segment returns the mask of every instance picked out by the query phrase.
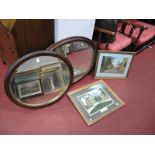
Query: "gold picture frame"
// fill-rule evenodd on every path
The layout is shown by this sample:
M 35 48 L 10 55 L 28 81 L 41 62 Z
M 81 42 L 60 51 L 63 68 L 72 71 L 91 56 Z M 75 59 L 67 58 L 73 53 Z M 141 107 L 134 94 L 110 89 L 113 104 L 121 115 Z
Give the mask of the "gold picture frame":
M 95 79 L 126 79 L 127 77 L 132 64 L 133 60 L 135 54 L 133 52 L 129 52 L 119 51 L 115 52 L 104 50 L 99 50 L 98 54 L 97 59 L 95 70 Z
M 121 100 L 119 96 L 116 95 L 113 91 L 104 81 L 100 80 L 99 81 L 89 84 L 80 88 L 68 93 L 68 96 L 69 98 L 75 106 L 80 113 L 83 118 L 87 124 L 87 125 L 91 125 L 92 124 L 111 113 L 116 110 L 125 105 L 125 103 Z

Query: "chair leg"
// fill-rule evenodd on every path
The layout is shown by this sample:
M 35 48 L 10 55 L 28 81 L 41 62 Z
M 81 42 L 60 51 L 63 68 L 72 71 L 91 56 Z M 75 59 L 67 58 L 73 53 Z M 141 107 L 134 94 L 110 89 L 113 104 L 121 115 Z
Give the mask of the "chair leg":
M 102 38 L 102 33 L 99 33 L 98 40 L 97 39 L 96 49 L 99 50 L 99 46 Z

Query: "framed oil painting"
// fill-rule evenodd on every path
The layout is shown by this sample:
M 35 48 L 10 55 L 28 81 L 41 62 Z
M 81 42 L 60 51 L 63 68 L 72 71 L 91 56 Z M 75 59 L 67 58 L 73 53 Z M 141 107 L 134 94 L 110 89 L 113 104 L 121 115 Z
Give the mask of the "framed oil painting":
M 124 105 L 124 103 L 110 88 L 106 83 L 101 80 L 98 81 L 90 84 L 89 84 L 83 87 L 68 93 L 68 95 L 70 99 L 73 103 L 77 109 L 80 113 L 87 124 L 88 125 L 90 125 L 97 121 L 106 116 L 117 109 L 118 109 Z
M 129 71 L 133 58 L 134 55 L 130 53 L 124 52 L 115 52 L 103 51 L 99 51 L 99 52 L 96 65 L 96 70 L 95 77 L 96 79 L 105 78 L 118 78 L 122 79 L 127 77 Z

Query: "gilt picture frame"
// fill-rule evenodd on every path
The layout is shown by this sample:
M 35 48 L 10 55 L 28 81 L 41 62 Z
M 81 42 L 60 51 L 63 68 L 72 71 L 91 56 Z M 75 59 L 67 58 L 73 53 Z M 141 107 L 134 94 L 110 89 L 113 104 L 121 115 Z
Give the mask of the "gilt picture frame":
M 129 71 L 130 68 L 133 60 L 134 54 L 129 52 L 124 52 L 120 51 L 116 52 L 112 52 L 104 50 L 100 50 L 98 54 L 96 65 L 95 72 L 95 79 L 106 79 L 110 78 L 117 79 L 123 79 L 127 78 Z
M 104 117 L 126 104 L 113 92 L 113 91 L 106 83 L 101 80 L 98 81 L 93 83 L 92 83 L 68 93 L 68 96 L 69 98 L 80 113 L 83 118 L 87 124 L 88 125 L 90 125 L 94 123 Z

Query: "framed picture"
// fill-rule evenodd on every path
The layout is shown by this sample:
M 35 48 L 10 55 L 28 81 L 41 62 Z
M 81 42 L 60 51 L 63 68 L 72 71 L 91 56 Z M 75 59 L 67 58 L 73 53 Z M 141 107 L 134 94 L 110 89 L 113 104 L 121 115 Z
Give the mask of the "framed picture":
M 99 52 L 96 65 L 96 69 L 95 78 L 126 78 L 128 74 L 129 69 L 131 65 L 133 58 L 134 55 L 130 53 L 124 52 L 117 52 L 117 53 L 105 51 L 99 51 Z
M 58 74 L 57 70 L 53 70 L 48 72 L 42 73 L 40 74 L 41 82 L 44 95 L 45 94 L 46 94 L 57 91 L 61 89 L 62 89 L 62 85 Z
M 65 84 L 65 77 L 63 77 L 67 74 L 63 73 L 66 71 L 62 68 L 62 64 L 59 62 L 57 63 L 52 64 L 45 66 L 41 67 L 40 77 L 41 81 L 42 89 L 43 89 L 43 93 L 46 94 L 53 92 L 59 91 L 60 89 L 61 91 Z
M 39 80 L 39 76 L 38 74 L 39 70 L 37 69 L 33 70 L 29 70 L 22 72 L 16 72 L 12 77 L 12 79 L 11 86 L 14 93 L 14 96 L 17 97 L 23 98 L 25 96 L 21 94 L 20 93 L 20 88 L 31 81 L 34 81 Z
M 95 82 L 87 85 L 83 87 L 68 93 L 68 95 L 70 99 L 73 103 L 84 119 L 88 126 L 89 125 L 90 125 L 97 121 L 106 116 L 117 109 L 123 106 L 124 104 L 124 103 L 110 88 L 107 84 L 100 80 L 100 81 Z
M 18 90 L 19 98 L 21 98 L 30 97 L 38 94 L 42 94 L 42 89 L 41 88 L 40 81 L 38 80 L 33 80 L 35 81 L 31 81 L 19 84 L 18 84 L 17 88 L 18 86 Z

